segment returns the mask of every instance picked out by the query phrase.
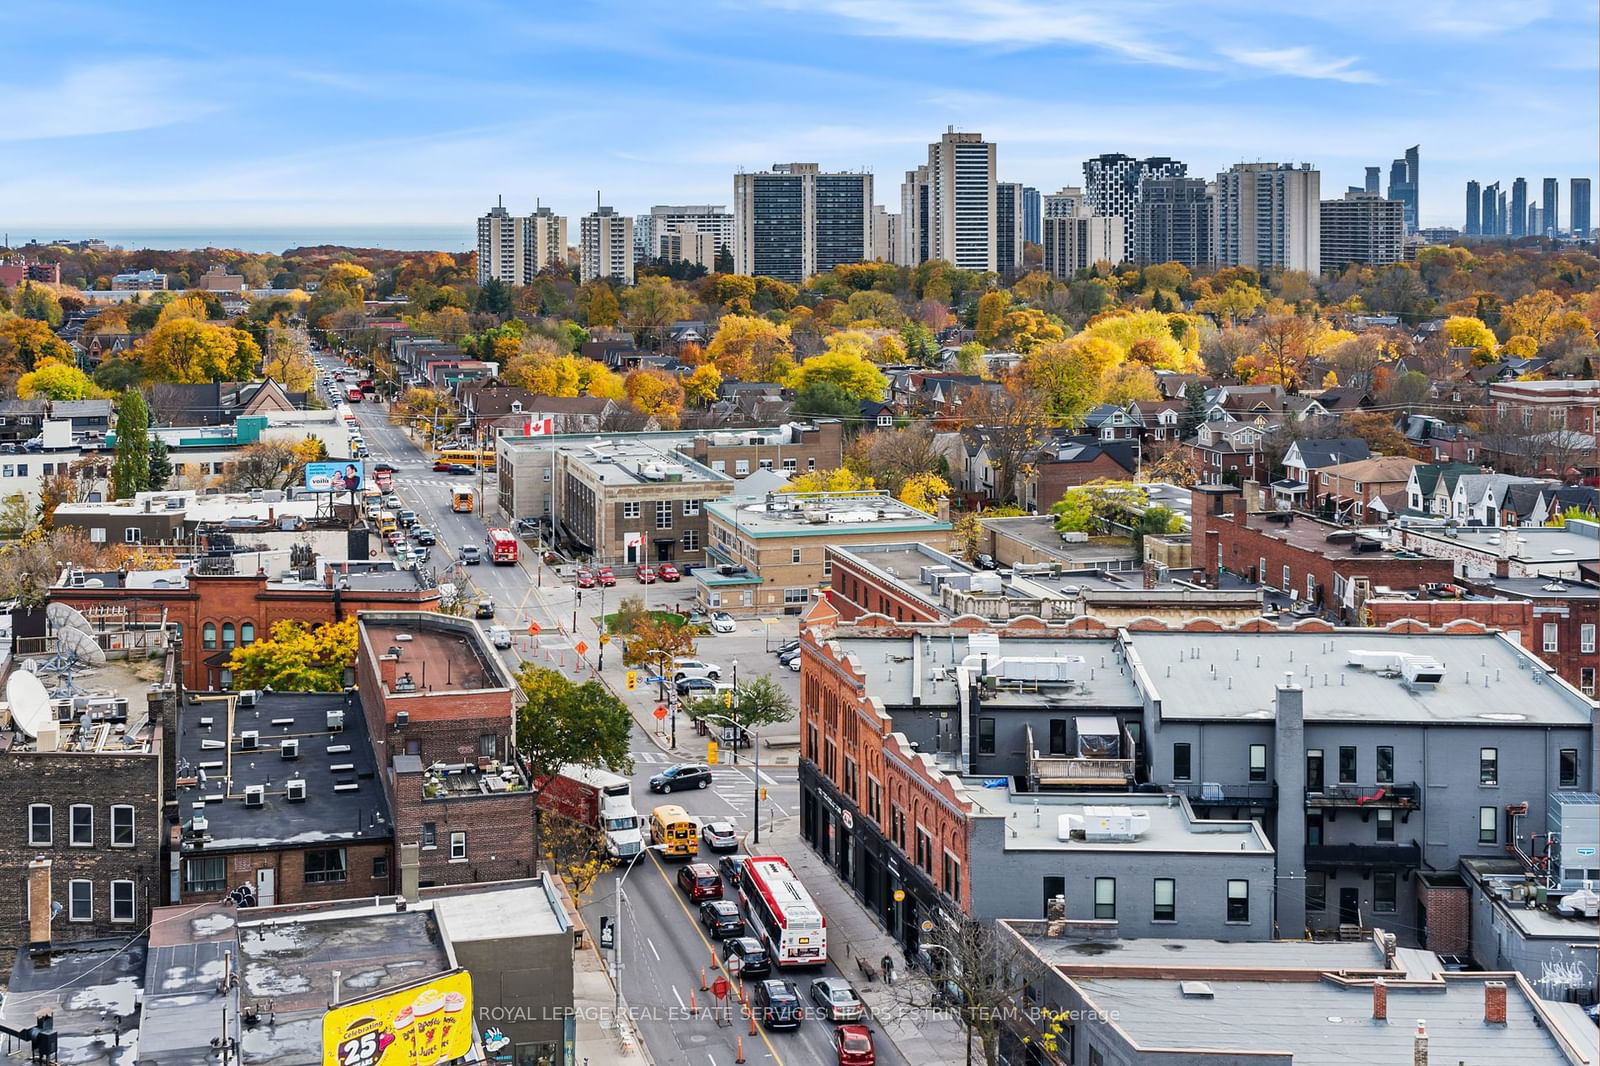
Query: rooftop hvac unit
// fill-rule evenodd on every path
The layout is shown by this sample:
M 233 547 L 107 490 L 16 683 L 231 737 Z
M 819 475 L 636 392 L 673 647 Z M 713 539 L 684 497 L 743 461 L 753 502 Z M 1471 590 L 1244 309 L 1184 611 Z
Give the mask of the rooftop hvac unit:
M 1407 684 L 1429 684 L 1436 685 L 1442 682 L 1444 675 L 1444 668 L 1439 662 L 1428 656 L 1405 655 L 1401 665 L 1401 673 Z
M 205 834 L 208 830 L 208 819 L 202 814 L 197 813 L 192 817 L 190 828 L 192 833 L 196 835 Z
M 288 780 L 286 787 L 286 797 L 288 801 L 298 802 L 306 800 L 307 782 L 303 779 L 297 779 Z
M 264 807 L 265 789 L 263 785 L 250 785 L 245 787 L 244 792 L 245 806 L 253 808 Z
M 344 721 L 344 709 L 329 709 L 326 714 L 326 727 L 327 731 L 333 733 L 342 732 Z
M 1148 831 L 1150 826 L 1150 812 L 1123 806 L 1086 806 L 1079 812 L 1058 815 L 1058 840 L 1069 841 L 1079 834 L 1087 842 L 1133 842 Z
M 259 745 L 259 732 L 254 730 L 245 731 L 240 734 L 240 746 L 241 750 L 256 750 Z
M 259 699 L 259 690 L 248 689 L 246 690 L 241 690 L 238 696 L 238 706 L 243 707 L 254 707 L 258 705 Z
M 281 758 L 288 760 L 298 759 L 299 740 L 296 738 L 286 738 L 281 740 L 279 745 Z

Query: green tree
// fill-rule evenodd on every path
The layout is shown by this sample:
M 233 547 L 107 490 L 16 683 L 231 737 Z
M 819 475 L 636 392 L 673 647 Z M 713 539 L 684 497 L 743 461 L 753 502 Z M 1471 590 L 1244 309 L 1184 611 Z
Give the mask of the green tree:
M 932 331 L 924 324 L 914 321 L 908 321 L 900 331 L 907 361 L 923 366 L 932 366 L 938 354 L 938 348 Z
M 513 307 L 511 288 L 497 278 L 489 278 L 478 290 L 475 302 L 475 309 L 480 312 L 504 316 L 511 314 Z
M 61 324 L 63 317 L 63 310 L 60 300 L 52 289 L 24 281 L 11 296 L 12 310 L 21 317 L 43 322 L 53 329 Z
M 684 710 L 692 720 L 708 719 L 714 722 L 725 718 L 743 731 L 759 730 L 765 727 L 792 721 L 796 714 L 796 707 L 787 695 L 770 677 L 762 676 L 739 686 L 726 696 L 720 693 L 698 699 L 685 704 Z
M 129 498 L 149 486 L 150 471 L 149 412 L 143 397 L 136 389 L 122 394 L 117 402 L 116 449 L 111 475 L 111 494 L 114 499 Z
M 666 277 L 653 276 L 642 279 L 637 285 L 623 292 L 624 323 L 632 334 L 637 345 L 658 348 L 671 324 L 687 316 L 691 303 L 689 295 Z
M 357 620 L 353 616 L 343 621 L 312 627 L 296 621 L 279 621 L 272 626 L 270 637 L 233 649 L 228 666 L 233 673 L 235 686 L 241 689 L 271 688 L 276 691 L 299 692 L 337 692 L 343 688 L 345 670 L 355 663 L 357 640 Z
M 1180 439 L 1189 440 L 1206 421 L 1205 387 L 1197 381 L 1186 384 L 1184 392 L 1185 409 L 1180 421 Z
M 567 765 L 604 768 L 613 772 L 630 773 L 632 768 L 629 747 L 633 721 L 624 703 L 595 679 L 577 685 L 557 671 L 525 663 L 516 676 L 525 701 L 517 710 L 516 743 L 533 779 L 533 788 L 536 798 Z M 540 841 L 536 841 L 536 852 L 542 852 Z
M 148 490 L 159 491 L 165 489 L 173 473 L 173 464 L 171 463 L 169 451 L 163 439 L 155 436 L 151 441 L 149 457 Z
M 798 416 L 817 417 L 830 417 L 846 420 L 847 427 L 854 423 L 850 422 L 860 415 L 860 401 L 838 385 L 830 381 L 818 381 L 799 390 L 796 394 L 793 405 L 793 413 Z

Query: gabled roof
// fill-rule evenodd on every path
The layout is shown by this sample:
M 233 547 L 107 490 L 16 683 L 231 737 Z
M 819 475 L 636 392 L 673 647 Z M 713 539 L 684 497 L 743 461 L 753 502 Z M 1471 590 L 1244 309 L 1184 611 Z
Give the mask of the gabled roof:
M 1319 469 L 1337 464 L 1366 459 L 1372 454 L 1365 441 L 1355 438 L 1303 438 L 1291 446 L 1307 469 Z
M 1044 443 L 1037 454 L 1040 463 L 1090 464 L 1104 456 L 1131 473 L 1137 469 L 1137 448 L 1134 441 L 1103 441 L 1091 435 L 1077 435 L 1057 439 Z
M 1452 462 L 1435 464 L 1421 464 L 1413 468 L 1412 475 L 1415 479 L 1423 496 L 1432 496 L 1442 477 L 1447 491 L 1453 491 L 1456 481 L 1460 476 L 1479 473 L 1481 469 L 1477 464 Z
M 1317 397 L 1318 402 L 1328 411 L 1345 411 L 1371 405 L 1372 399 L 1367 389 L 1356 386 L 1344 386 L 1326 390 Z
M 1331 475 L 1358 482 L 1369 483 L 1407 482 L 1412 468 L 1418 464 L 1416 460 L 1402 456 L 1376 456 L 1371 458 L 1319 468 L 1324 476 Z
M 1509 511 L 1524 519 L 1534 511 L 1548 485 L 1536 483 L 1517 483 L 1507 487 L 1500 503 L 1501 511 Z
M 1554 489 L 1546 488 L 1542 492 L 1547 511 L 1563 512 L 1569 508 L 1575 507 L 1592 513 L 1600 509 L 1600 489 L 1583 485 L 1565 486 Z

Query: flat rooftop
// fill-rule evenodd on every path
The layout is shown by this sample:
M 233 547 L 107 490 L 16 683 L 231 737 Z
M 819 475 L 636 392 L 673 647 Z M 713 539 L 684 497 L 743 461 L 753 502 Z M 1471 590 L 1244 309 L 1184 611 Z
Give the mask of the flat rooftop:
M 148 694 L 159 673 L 161 658 L 145 660 L 111 660 L 101 666 L 73 671 L 72 680 L 79 691 L 68 693 L 63 686 L 64 676 L 45 669 L 37 675 L 54 702 L 57 724 L 56 750 L 87 755 L 150 753 L 155 730 L 149 718 Z M 0 729 L 0 751 L 39 751 L 37 738 L 18 730 L 13 720 Z M 70 721 L 62 720 L 68 699 L 71 703 Z M 0 674 L 9 680 L 10 672 L 0 660 Z M 20 659 L 9 664 L 13 671 L 23 669 Z M 29 656 L 46 662 L 45 657 Z M 6 690 L 0 683 L 0 695 Z
M 913 508 L 886 494 L 864 492 L 860 493 L 778 493 L 765 496 L 737 496 L 709 502 L 703 505 L 708 515 L 727 525 L 736 527 L 740 535 L 756 538 L 804 536 L 829 537 L 859 533 L 929 532 L 950 530 L 951 523 Z
M 983 520 L 984 526 L 1039 550 L 1047 552 L 1075 568 L 1086 568 L 1113 561 L 1130 560 L 1135 557 L 1130 543 L 1122 538 L 1096 538 L 1087 543 L 1063 543 L 1051 516 L 1018 516 Z
M 1410 526 L 1405 530 L 1408 537 L 1424 538 L 1447 545 L 1452 544 L 1506 557 L 1526 563 L 1571 563 L 1600 561 L 1600 524 L 1590 521 L 1572 520 L 1562 527 L 1456 527 L 1453 534 L 1447 534 L 1443 528 Z
M 386 691 L 387 696 L 509 688 L 512 682 L 509 674 L 486 640 L 481 629 L 470 619 L 438 615 L 427 612 L 363 612 L 359 616 L 359 627 L 374 656 L 384 657 L 393 649 L 399 654 L 395 666 L 396 683 Z
M 986 777 L 963 777 L 967 796 L 982 814 L 1005 819 L 1004 851 L 1186 853 L 1271 855 L 1273 849 L 1252 820 L 1231 821 L 1194 819 L 1180 802 L 1169 803 L 1168 796 L 1120 793 L 1100 795 L 1076 793 L 1016 793 L 1007 788 L 984 788 Z M 1135 840 L 1125 841 L 1060 840 L 1060 816 L 1092 817 L 1090 807 L 1098 811 L 1108 808 L 1148 815 L 1148 827 Z
M 663 485 L 690 483 L 711 486 L 725 492 L 733 485 L 733 478 L 696 462 L 681 453 L 648 441 L 624 438 L 588 438 L 559 443 L 553 448 L 569 462 L 582 467 L 599 483 L 608 487 Z
M 1159 702 L 1163 719 L 1274 719 L 1277 687 L 1288 672 L 1303 689 L 1307 722 L 1388 721 L 1397 723 L 1514 726 L 1588 725 L 1590 717 L 1589 701 L 1557 679 L 1550 667 L 1500 634 L 1406 634 L 1367 629 L 1332 632 L 1136 632 L 1128 634 L 1129 659 L 1142 667 L 1146 691 Z M 1445 668 L 1439 685 L 1408 686 L 1402 679 L 1347 664 L 1351 651 L 1394 652 L 1432 658 Z
M 1474 583 L 1520 599 L 1574 601 L 1587 601 L 1600 600 L 1600 584 L 1562 579 L 1493 577 L 1481 582 Z
M 142 1054 L 139 1004 L 144 986 L 146 951 L 144 941 L 115 938 L 58 946 L 39 953 L 17 950 L 0 1014 L 0 1023 L 17 1030 L 34 1026 L 38 1012 L 51 1011 L 58 1042 L 59 1064 L 127 1066 Z M 6 1050 L 21 1047 L 12 1061 L 26 1061 L 26 1046 L 6 1037 Z
M 1396 552 L 1389 548 L 1384 538 L 1294 512 L 1261 511 L 1248 513 L 1244 521 L 1244 527 L 1298 549 L 1319 555 L 1330 560 L 1366 560 L 1395 558 Z M 1236 521 L 1232 515 L 1215 516 L 1224 523 Z M 1358 550 L 1358 543 L 1366 549 Z
M 1592 1043 L 1586 1060 L 1568 1057 L 1534 1007 L 1514 983 L 1507 987 L 1507 1025 L 1487 1025 L 1484 1021 L 1484 977 L 1452 975 L 1440 984 L 1415 985 L 1391 983 L 1388 990 L 1388 1024 L 1371 1021 L 1371 985 L 1340 986 L 1332 981 L 1290 982 L 1206 980 L 1211 996 L 1184 996 L 1178 981 L 1134 978 L 1072 977 L 1085 996 L 1087 1008 L 1110 1014 L 1131 1042 L 1143 1050 L 1174 1049 L 1288 1054 L 1295 1066 L 1335 1066 L 1411 1062 L 1416 1019 L 1425 1019 L 1432 1062 L 1494 1063 L 1539 1066 L 1595 1061 Z
M 1166 967 L 1223 970 L 1237 968 L 1327 972 L 1384 970 L 1383 954 L 1371 939 L 1354 941 L 1233 941 L 1156 937 L 1100 940 L 1027 934 L 1026 940 L 1044 963 L 1069 970 L 1074 967 Z M 1021 923 L 1036 926 L 1037 922 Z
M 208 699 L 180 708 L 176 795 L 180 819 L 187 828 L 196 814 L 204 815 L 207 825 L 201 849 L 192 849 L 186 834 L 185 853 L 269 849 L 332 842 L 364 842 L 388 839 L 394 834 L 360 704 L 339 694 L 261 693 L 253 706 L 240 706 L 242 698 L 235 698 L 230 720 L 229 699 Z M 246 788 L 258 785 L 264 789 L 261 806 L 247 806 Z M 305 781 L 305 799 L 288 799 L 288 781 Z M 293 758 L 284 757 L 281 741 L 297 740 Z M 252 748 L 247 733 L 256 733 Z

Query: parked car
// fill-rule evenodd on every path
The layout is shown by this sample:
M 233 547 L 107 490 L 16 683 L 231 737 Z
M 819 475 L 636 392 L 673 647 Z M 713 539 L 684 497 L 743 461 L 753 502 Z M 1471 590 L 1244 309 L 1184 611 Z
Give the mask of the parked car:
M 801 658 L 798 656 L 794 656 L 787 664 L 789 670 L 793 672 L 800 672 L 801 668 Z
M 792 662 L 797 661 L 801 653 L 800 645 L 796 646 L 783 653 L 779 657 L 779 663 L 784 666 L 789 666 Z
M 421 564 L 427 563 L 431 556 L 431 549 L 426 546 L 420 546 L 413 549 L 413 559 L 416 563 Z
M 475 617 L 479 619 L 490 619 L 495 617 L 495 607 L 492 599 L 484 598 L 477 601 L 475 609 Z
M 798 638 L 790 638 L 777 647 L 773 649 L 773 653 L 781 658 L 785 653 L 790 651 L 799 647 L 800 642 Z
M 699 918 L 711 938 L 717 940 L 745 935 L 745 924 L 736 903 L 725 899 L 715 899 L 701 903 L 699 909 Z
M 394 551 L 397 563 L 403 566 L 414 559 L 413 551 L 409 544 L 402 540 L 394 545 Z
M 660 580 L 664 582 L 677 582 L 681 580 L 681 573 L 675 565 L 669 562 L 663 563 L 657 568 L 657 574 Z
M 875 1052 L 871 1030 L 860 1024 L 837 1025 L 831 1038 L 837 1054 L 838 1066 L 875 1066 Z
M 736 884 L 744 863 L 749 857 L 746 853 L 723 855 L 718 864 L 721 874 L 731 882 Z
M 735 619 L 728 612 L 717 611 L 710 616 L 710 627 L 713 632 L 720 634 L 730 634 L 735 632 L 737 627 Z
M 729 938 L 723 942 L 723 956 L 725 961 L 738 957 L 739 961 L 736 965 L 740 977 L 760 977 L 771 973 L 772 967 L 771 960 L 761 942 L 753 937 L 743 936 Z
M 713 695 L 722 689 L 721 684 L 704 677 L 687 677 L 677 682 L 675 688 L 681 699 L 697 699 Z
M 432 546 L 436 544 L 436 535 L 429 529 L 425 527 L 417 526 L 411 529 L 410 534 L 411 539 L 417 544 L 425 546 Z
M 987 553 L 977 553 L 973 558 L 974 565 L 983 570 L 994 570 L 998 569 L 998 564 L 993 556 Z
M 596 584 L 594 572 L 586 567 L 577 569 L 576 578 L 576 587 L 582 589 L 594 588 Z
M 834 1021 L 857 1021 L 864 1017 L 865 1011 L 864 1005 L 855 990 L 843 978 L 823 977 L 812 981 L 809 988 L 810 998 L 824 1017 Z
M 602 566 L 595 571 L 595 578 L 597 583 L 602 587 L 614 587 L 616 584 L 616 578 L 612 568 L 608 566 Z
M 695 677 L 708 678 L 713 681 L 720 680 L 720 667 L 716 664 L 690 657 L 675 657 L 672 664 L 673 670 L 672 676 L 674 681 L 680 681 L 686 678 Z
M 701 838 L 711 851 L 729 851 L 737 848 L 739 843 L 737 832 L 733 824 L 725 820 L 710 821 L 701 827 Z
M 766 979 L 755 985 L 754 1009 L 767 1029 L 790 1029 L 798 1027 L 804 1014 L 800 998 L 792 982 L 780 979 Z
M 690 788 L 704 789 L 710 785 L 712 777 L 709 767 L 703 764 L 676 764 L 651 777 L 648 786 L 651 792 L 669 793 Z
M 476 565 L 482 562 L 482 556 L 481 550 L 477 545 L 463 545 L 459 550 L 460 561 L 464 564 L 469 565 Z
M 692 902 L 703 900 L 720 900 L 722 896 L 722 882 L 714 867 L 707 863 L 694 862 L 680 868 L 677 877 L 678 884 Z
M 639 565 L 636 571 L 636 578 L 639 584 L 649 584 L 654 583 L 657 579 L 657 571 L 652 567 L 648 565 Z

